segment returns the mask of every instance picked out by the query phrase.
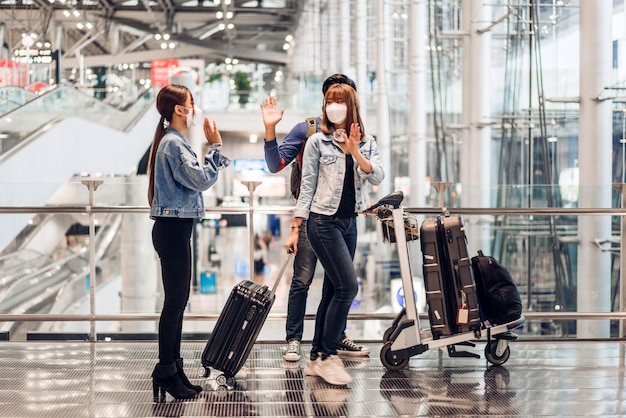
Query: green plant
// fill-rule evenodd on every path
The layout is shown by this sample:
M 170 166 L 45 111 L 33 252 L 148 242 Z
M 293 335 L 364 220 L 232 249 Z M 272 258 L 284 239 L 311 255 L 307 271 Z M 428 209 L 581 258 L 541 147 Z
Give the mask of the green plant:
M 250 76 L 246 73 L 241 71 L 237 71 L 234 76 L 234 81 L 236 90 L 242 92 L 246 92 L 250 91 L 251 85 L 249 77 Z
M 209 75 L 207 82 L 210 83 L 214 81 L 221 81 L 222 79 L 223 74 L 219 72 L 214 72 Z

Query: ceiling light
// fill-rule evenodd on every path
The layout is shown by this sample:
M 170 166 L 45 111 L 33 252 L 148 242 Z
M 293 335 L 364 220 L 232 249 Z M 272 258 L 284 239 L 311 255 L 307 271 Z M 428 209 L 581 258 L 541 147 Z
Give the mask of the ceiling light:
M 235 26 L 234 24 L 230 23 L 227 25 L 227 28 L 230 30 L 234 28 Z
M 218 11 L 217 13 L 216 11 L 216 18 L 218 19 L 222 19 L 223 17 L 223 13 L 222 11 Z
M 232 19 L 234 15 L 235 14 L 231 11 L 228 11 L 226 14 L 226 18 L 228 19 Z

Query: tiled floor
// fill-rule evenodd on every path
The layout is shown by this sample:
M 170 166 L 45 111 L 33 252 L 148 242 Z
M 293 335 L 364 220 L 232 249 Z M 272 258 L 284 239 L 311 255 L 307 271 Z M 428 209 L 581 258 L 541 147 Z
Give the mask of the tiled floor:
M 482 356 L 484 342 L 478 342 L 475 349 L 482 359 L 450 358 L 444 351 L 432 350 L 411 358 L 407 368 L 397 372 L 386 371 L 379 358 L 380 343 L 369 342 L 372 353 L 370 358 L 344 360 L 354 382 L 347 387 L 332 387 L 316 377 L 303 376 L 304 359 L 294 366 L 282 360 L 282 344 L 258 342 L 232 388 L 217 388 L 214 373 L 207 379 L 198 377 L 203 342 L 183 342 L 186 371 L 195 383 L 204 385 L 205 389 L 198 398 L 187 402 L 173 402 L 169 396 L 166 404 L 152 403 L 150 375 L 156 356 L 156 342 L 0 342 L 0 417 L 7 417 L 208 417 L 237 416 L 295 417 L 338 416 L 361 417 L 436 416 L 612 416 L 626 416 L 625 343 L 620 341 L 521 341 L 511 343 L 511 358 L 502 366 L 489 366 Z

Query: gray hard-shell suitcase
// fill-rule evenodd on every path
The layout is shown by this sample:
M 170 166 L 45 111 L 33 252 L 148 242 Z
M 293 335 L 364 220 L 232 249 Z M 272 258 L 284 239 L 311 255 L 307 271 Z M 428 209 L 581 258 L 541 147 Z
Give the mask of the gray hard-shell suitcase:
M 291 256 L 289 253 L 283 261 L 271 290 L 268 286 L 258 284 L 248 280 L 244 280 L 235 285 L 219 317 L 204 349 L 201 359 L 201 363 L 205 370 L 205 377 L 209 377 L 210 367 L 222 371 L 226 379 L 233 378 L 240 370 L 246 361 L 263 326 L 275 299 L 275 291 L 284 273 Z
M 441 337 L 471 331 L 478 331 L 481 327 L 480 313 L 474 280 L 472 274 L 471 261 L 468 254 L 467 243 L 463 221 L 460 215 L 451 215 L 425 219 L 420 229 L 420 240 L 423 259 L 423 271 L 426 295 L 429 308 L 429 316 L 433 338 L 437 339 Z

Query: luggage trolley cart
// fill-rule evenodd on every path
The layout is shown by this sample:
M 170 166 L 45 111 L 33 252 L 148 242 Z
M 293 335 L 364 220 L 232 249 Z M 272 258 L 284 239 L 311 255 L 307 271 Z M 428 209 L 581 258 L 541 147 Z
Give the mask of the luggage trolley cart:
M 510 356 L 509 342 L 517 339 L 517 335 L 509 331 L 522 325 L 525 321 L 523 315 L 513 321 L 502 324 L 493 325 L 486 321 L 480 321 L 480 325 L 471 330 L 434 337 L 432 329 L 420 329 L 419 316 L 417 310 L 408 250 L 408 241 L 419 239 L 419 231 L 416 219 L 407 214 L 400 205 L 403 199 L 403 192 L 396 192 L 384 197 L 366 211 L 375 212 L 382 224 L 383 240 L 397 245 L 401 280 L 404 292 L 405 306 L 398 314 L 391 326 L 384 332 L 380 358 L 383 364 L 388 370 L 395 371 L 405 368 L 408 364 L 410 357 L 420 354 L 430 349 L 446 347 L 450 357 L 467 357 L 480 358 L 480 355 L 466 351 L 456 351 L 456 345 L 475 346 L 470 340 L 480 339 L 484 330 L 487 336 L 487 340 L 484 352 L 487 360 L 493 365 L 503 365 Z

